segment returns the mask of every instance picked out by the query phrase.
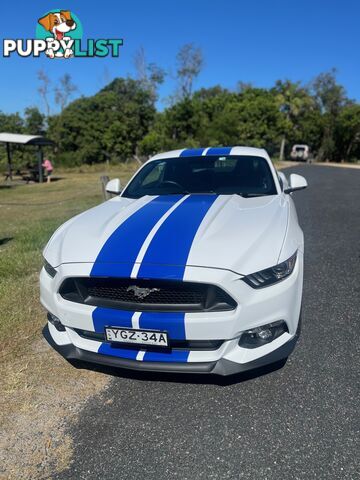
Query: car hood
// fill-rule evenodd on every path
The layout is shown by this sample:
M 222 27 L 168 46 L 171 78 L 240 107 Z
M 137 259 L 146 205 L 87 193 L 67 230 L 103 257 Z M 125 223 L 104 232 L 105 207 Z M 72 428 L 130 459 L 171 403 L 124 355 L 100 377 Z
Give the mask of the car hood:
M 98 267 L 93 272 L 103 275 L 117 275 L 116 266 L 127 266 L 129 274 L 136 264 L 138 273 L 146 272 L 146 265 L 191 266 L 224 269 L 244 275 L 275 265 L 278 260 L 287 229 L 289 206 L 284 196 L 280 195 L 246 198 L 236 195 L 192 195 L 184 197 L 174 195 L 163 197 L 144 197 L 137 199 L 117 197 L 77 216 L 62 225 L 53 235 L 44 251 L 45 259 L 55 267 L 65 263 L 92 263 Z M 118 276 L 125 276 L 124 269 L 120 268 Z M 108 271 L 106 265 L 113 265 Z

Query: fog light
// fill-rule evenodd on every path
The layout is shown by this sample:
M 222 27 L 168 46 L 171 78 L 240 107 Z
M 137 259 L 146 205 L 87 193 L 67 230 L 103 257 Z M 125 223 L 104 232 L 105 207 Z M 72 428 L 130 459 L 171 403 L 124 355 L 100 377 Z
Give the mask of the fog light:
M 56 316 L 49 312 L 48 312 L 47 316 L 48 320 L 57 330 L 62 332 L 66 331 L 65 327 L 63 326 L 61 322 Z
M 271 338 L 273 336 L 271 330 L 269 329 L 263 329 L 265 330 L 261 330 L 256 334 L 263 340 L 267 340 Z
M 284 333 L 289 331 L 286 322 L 282 320 L 275 322 L 248 330 L 243 332 L 239 340 L 239 346 L 250 349 L 255 348 L 270 343 Z

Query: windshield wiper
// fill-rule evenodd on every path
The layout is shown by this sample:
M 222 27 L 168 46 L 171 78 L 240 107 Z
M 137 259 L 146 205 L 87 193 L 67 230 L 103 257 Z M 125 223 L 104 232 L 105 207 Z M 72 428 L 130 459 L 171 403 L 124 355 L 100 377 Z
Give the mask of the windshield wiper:
M 260 194 L 252 193 L 238 193 L 237 191 L 236 195 L 238 195 L 244 198 L 257 197 L 268 196 L 268 194 L 264 193 Z

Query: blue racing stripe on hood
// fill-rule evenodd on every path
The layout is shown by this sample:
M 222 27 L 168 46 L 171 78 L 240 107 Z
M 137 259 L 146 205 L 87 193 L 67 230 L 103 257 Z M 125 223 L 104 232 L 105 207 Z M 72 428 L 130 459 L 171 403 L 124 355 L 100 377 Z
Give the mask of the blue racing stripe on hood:
M 182 198 L 182 195 L 170 195 L 157 197 L 135 212 L 128 218 L 112 233 L 103 246 L 97 257 L 89 276 L 100 276 L 129 277 L 138 254 L 146 238 L 152 229 L 162 216 L 178 201 Z
M 196 149 L 187 149 L 182 152 L 181 151 L 180 157 L 188 157 L 197 156 L 201 156 L 205 149 L 206 148 L 200 148 Z
M 232 147 L 212 147 L 207 151 L 206 156 L 211 155 L 229 155 L 231 151 Z
M 195 194 L 188 197 L 164 222 L 156 233 L 147 250 L 144 257 L 137 276 L 139 278 L 164 278 L 167 274 L 167 266 L 172 266 L 172 278 L 179 280 L 183 279 L 186 264 L 195 235 L 204 217 L 216 199 L 217 195 L 203 194 Z

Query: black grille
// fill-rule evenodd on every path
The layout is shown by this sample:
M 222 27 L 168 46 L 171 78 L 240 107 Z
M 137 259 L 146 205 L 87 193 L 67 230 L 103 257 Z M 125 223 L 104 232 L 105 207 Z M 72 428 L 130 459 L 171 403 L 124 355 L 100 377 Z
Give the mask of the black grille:
M 150 287 L 150 293 L 143 299 L 136 296 L 130 286 L 125 285 L 111 286 L 105 286 L 95 285 L 88 288 L 88 294 L 93 297 L 104 298 L 108 298 L 117 301 L 133 303 L 162 304 L 198 304 L 202 302 L 203 298 L 203 292 L 199 290 L 178 290 L 174 288 L 160 289 L 155 289 Z
M 127 310 L 146 311 L 180 311 L 184 312 L 197 311 L 222 311 L 231 310 L 236 307 L 236 303 L 227 293 L 217 286 L 190 282 L 167 281 L 161 280 L 141 280 L 94 277 L 67 278 L 61 286 L 59 292 L 62 297 L 70 301 L 96 306 L 102 306 Z

